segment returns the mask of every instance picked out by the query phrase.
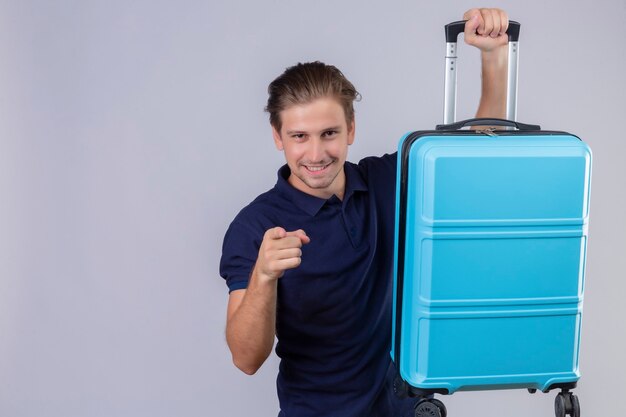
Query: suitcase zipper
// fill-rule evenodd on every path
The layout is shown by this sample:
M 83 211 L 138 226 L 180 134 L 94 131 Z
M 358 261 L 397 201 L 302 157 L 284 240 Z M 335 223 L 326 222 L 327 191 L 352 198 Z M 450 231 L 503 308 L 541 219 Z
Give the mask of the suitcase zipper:
M 489 128 L 476 130 L 476 132 L 482 134 L 486 135 L 490 137 L 498 137 L 498 135 L 494 133 L 494 129 L 495 130 L 492 126 L 492 128 Z

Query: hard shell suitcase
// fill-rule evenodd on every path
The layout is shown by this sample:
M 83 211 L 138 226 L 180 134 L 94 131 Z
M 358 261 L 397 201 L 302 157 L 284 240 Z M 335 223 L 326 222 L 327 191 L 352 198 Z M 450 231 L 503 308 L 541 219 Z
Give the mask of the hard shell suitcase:
M 555 400 L 556 417 L 581 415 L 578 400 L 571 392 L 579 378 L 579 353 L 591 170 L 591 150 L 578 137 L 564 132 L 544 131 L 537 126 L 499 119 L 473 119 L 468 121 L 439 126 L 436 130 L 418 131 L 405 135 L 399 143 L 396 215 L 396 243 L 394 265 L 394 305 L 391 356 L 400 374 L 395 387 L 398 394 L 424 397 L 416 406 L 416 416 L 446 416 L 445 405 L 428 394 L 451 394 L 460 390 L 524 388 L 531 392 L 561 389 Z M 456 22 L 446 26 L 447 39 L 445 121 L 454 119 L 456 40 L 465 22 Z M 507 117 L 515 120 L 519 24 L 512 21 L 509 30 L 509 97 L 507 101 Z M 503 125 L 503 130 L 457 130 L 466 125 Z

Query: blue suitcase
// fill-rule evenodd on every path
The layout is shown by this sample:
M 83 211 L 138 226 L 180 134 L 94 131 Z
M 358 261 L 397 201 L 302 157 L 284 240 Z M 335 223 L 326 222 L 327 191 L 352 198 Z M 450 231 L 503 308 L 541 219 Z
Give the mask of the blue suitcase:
M 435 130 L 411 132 L 402 138 L 399 145 L 396 217 L 396 242 L 394 266 L 394 305 L 391 356 L 399 372 L 395 387 L 397 394 L 424 397 L 416 407 L 416 416 L 446 416 L 445 405 L 430 394 L 450 394 L 462 390 L 525 388 L 531 392 L 561 389 L 555 400 L 556 417 L 580 416 L 578 398 L 570 392 L 579 380 L 579 356 L 591 167 L 591 150 L 579 138 L 565 132 L 543 131 L 538 127 L 505 120 L 472 119 L 468 121 L 440 126 Z M 515 119 L 516 64 L 519 24 L 512 22 L 510 52 L 508 119 Z M 454 92 L 450 92 L 455 75 L 446 81 L 446 121 L 454 117 Z M 508 129 L 482 131 L 458 130 L 462 125 L 502 125 Z M 454 30 L 453 41 L 463 28 L 463 21 L 447 25 L 447 33 Z M 448 60 L 453 57 L 448 38 Z

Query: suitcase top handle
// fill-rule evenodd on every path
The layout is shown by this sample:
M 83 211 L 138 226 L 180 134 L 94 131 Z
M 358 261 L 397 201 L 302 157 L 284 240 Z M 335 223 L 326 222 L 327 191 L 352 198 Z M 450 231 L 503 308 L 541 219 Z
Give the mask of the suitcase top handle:
M 445 25 L 446 42 L 457 42 L 458 35 L 464 32 L 465 25 L 466 21 L 456 21 Z M 520 27 L 520 23 L 513 21 L 509 21 L 509 25 L 506 33 L 508 34 L 509 38 L 509 42 L 517 42 L 519 39 Z
M 521 131 L 536 131 L 541 130 L 539 125 L 526 124 L 515 121 L 496 118 L 474 118 L 454 123 L 437 125 L 435 130 L 450 131 L 458 130 L 464 127 L 473 126 L 497 126 L 514 127 Z

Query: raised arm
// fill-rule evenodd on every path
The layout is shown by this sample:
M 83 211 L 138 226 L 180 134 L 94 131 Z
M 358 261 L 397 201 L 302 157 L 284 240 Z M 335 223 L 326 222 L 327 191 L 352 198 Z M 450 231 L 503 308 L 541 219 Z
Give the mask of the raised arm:
M 301 261 L 301 246 L 310 240 L 303 231 L 287 232 L 283 228 L 278 227 L 268 230 L 265 234 L 259 252 L 256 264 L 251 274 L 247 289 L 233 291 L 229 297 L 227 316 L 226 338 L 235 365 L 246 374 L 252 375 L 257 371 L 270 354 L 274 342 L 276 323 L 277 281 L 283 275 L 285 270 L 297 267 Z
M 506 113 L 508 44 L 508 37 L 505 33 L 508 27 L 508 14 L 502 10 L 493 8 L 492 9 L 482 8 L 468 10 L 462 18 L 467 21 L 464 34 L 465 42 L 480 49 L 482 66 L 482 80 L 481 97 L 476 117 L 489 117 L 506 118 Z

